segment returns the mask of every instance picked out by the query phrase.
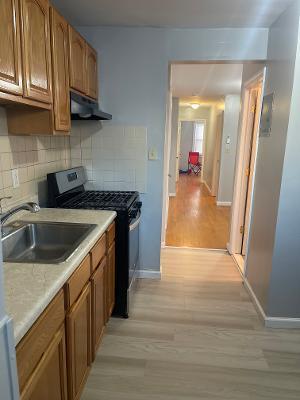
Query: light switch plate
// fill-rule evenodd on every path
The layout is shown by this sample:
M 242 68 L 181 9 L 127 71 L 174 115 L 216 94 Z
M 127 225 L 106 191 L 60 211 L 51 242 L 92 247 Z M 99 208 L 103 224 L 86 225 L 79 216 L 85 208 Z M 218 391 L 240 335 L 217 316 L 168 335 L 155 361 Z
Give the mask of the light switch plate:
M 10 172 L 12 173 L 12 178 L 13 188 L 16 188 L 20 186 L 19 180 L 18 169 L 14 169 Z
M 153 147 L 154 148 L 150 148 L 149 150 L 148 159 L 153 161 L 154 160 L 158 160 L 158 153 L 157 149 Z

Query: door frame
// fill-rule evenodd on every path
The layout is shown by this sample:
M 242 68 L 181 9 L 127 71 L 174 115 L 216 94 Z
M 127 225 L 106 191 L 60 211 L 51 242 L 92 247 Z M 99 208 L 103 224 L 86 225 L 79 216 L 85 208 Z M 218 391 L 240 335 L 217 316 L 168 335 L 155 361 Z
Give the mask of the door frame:
M 261 71 L 245 83 L 242 90 L 242 104 L 240 128 L 240 135 L 235 170 L 235 178 L 231 220 L 230 237 L 228 248 L 229 252 L 235 259 L 243 275 L 245 275 L 247 262 L 248 246 L 247 247 L 245 259 L 241 256 L 243 235 L 240 230 L 243 223 L 247 198 L 246 199 L 244 191 L 248 190 L 245 184 L 245 172 L 248 167 L 247 162 L 246 148 L 249 135 L 253 133 L 248 130 L 248 120 L 250 109 L 251 91 L 260 84 L 262 93 L 260 101 L 260 108 L 256 121 L 257 129 L 259 129 L 261 114 L 266 73 L 266 67 L 263 67 Z M 255 143 L 253 141 L 253 147 L 255 148 L 254 159 L 253 178 L 250 196 L 249 229 L 250 232 L 251 223 L 254 187 L 255 182 L 256 162 L 259 139 L 259 135 L 257 131 Z
M 182 124 L 183 122 L 187 122 L 200 123 L 204 125 L 203 142 L 203 146 L 202 163 L 201 176 L 200 174 L 201 180 L 202 183 L 203 181 L 203 174 L 205 159 L 205 148 L 206 144 L 207 128 L 207 121 L 204 119 L 179 119 L 180 134 L 179 151 L 179 155 L 180 153 L 181 138 L 182 130 Z M 180 163 L 180 159 L 178 162 L 178 166 Z
M 212 196 L 217 198 L 219 186 L 220 174 L 221 155 L 222 143 L 223 136 L 224 118 L 224 111 L 222 111 L 217 117 L 217 129 L 216 144 L 214 156 L 213 171 L 212 183 L 211 194 Z

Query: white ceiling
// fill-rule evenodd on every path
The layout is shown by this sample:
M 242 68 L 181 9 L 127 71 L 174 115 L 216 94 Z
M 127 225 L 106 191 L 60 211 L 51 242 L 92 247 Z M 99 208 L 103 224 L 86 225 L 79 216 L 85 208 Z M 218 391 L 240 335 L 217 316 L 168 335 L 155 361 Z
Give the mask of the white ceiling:
M 278 17 L 294 0 L 53 0 L 54 5 L 75 25 L 88 26 L 108 25 L 119 26 L 144 26 L 161 27 L 184 28 L 201 28 L 248 27 L 269 27 Z
M 187 98 L 195 95 L 195 101 L 208 100 L 214 100 L 229 94 L 240 94 L 243 65 L 241 64 L 176 64 L 172 65 L 171 78 L 172 95 L 176 97 Z

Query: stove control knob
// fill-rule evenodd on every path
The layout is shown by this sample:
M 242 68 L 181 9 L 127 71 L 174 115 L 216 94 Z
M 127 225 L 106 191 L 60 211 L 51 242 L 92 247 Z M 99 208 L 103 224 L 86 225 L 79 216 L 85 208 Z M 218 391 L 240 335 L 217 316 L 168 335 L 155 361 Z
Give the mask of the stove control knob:
M 135 203 L 135 206 L 138 208 L 136 209 L 141 209 L 142 205 L 142 203 L 143 202 L 139 201 Z

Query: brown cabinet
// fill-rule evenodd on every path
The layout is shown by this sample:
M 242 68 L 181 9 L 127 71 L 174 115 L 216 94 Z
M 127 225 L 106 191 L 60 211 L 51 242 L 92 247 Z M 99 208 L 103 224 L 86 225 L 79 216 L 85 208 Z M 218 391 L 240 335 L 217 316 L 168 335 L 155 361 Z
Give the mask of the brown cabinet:
M 91 284 L 89 283 L 86 287 L 77 301 L 73 306 L 67 316 L 67 339 L 68 347 L 67 356 L 68 378 L 68 384 L 69 400 L 75 400 L 79 399 L 88 375 L 91 363 Z
M 86 42 L 76 30 L 69 25 L 69 38 L 70 60 L 70 87 L 84 94 L 86 93 Z
M 87 45 L 87 96 L 88 96 L 94 99 L 98 99 L 98 74 L 97 57 L 97 53 L 91 46 Z
M 107 265 L 107 305 L 108 319 L 111 315 L 115 304 L 115 241 L 111 246 L 108 251 L 107 260 L 108 258 Z
M 57 333 L 44 354 L 21 395 L 21 400 L 67 400 L 67 385 L 66 364 L 65 333 L 64 326 Z
M 20 0 L 21 10 L 22 40 L 23 62 L 24 86 L 24 93 L 25 97 L 42 102 L 48 103 L 52 103 L 51 66 L 50 36 L 49 21 L 49 5 L 48 0 Z
M 107 258 L 105 257 L 100 264 L 93 275 L 91 279 L 92 289 L 92 357 L 94 361 L 96 353 L 99 346 L 101 342 L 104 331 L 105 325 L 105 302 L 104 291 L 105 287 L 104 274 L 107 262 Z
M 51 6 L 51 43 L 53 75 L 54 116 L 55 131 L 64 131 L 69 132 L 71 127 L 70 112 L 69 76 L 69 60 L 68 56 L 69 52 L 68 25 L 65 19 Z
M 2 0 L 0 3 L 0 38 L 1 42 L 0 51 L 0 90 L 17 95 L 23 95 L 22 74 L 21 56 L 20 35 L 20 22 L 18 0 Z

